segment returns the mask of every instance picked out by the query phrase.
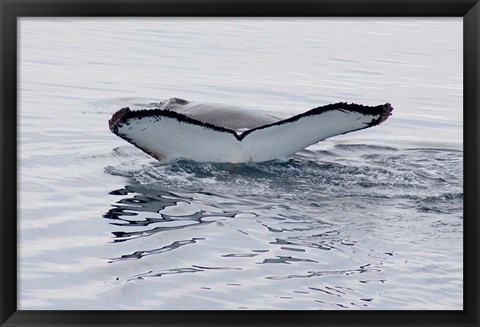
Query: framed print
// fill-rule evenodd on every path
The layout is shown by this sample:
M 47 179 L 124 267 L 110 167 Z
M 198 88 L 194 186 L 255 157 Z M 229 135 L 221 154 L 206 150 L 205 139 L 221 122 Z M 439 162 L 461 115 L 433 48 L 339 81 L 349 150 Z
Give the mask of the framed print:
M 298 2 L 166 1 L 1 1 L 2 33 L 1 143 L 2 229 L 1 326 L 52 325 L 380 325 L 478 325 L 478 215 L 479 5 L 477 1 L 302 1 Z

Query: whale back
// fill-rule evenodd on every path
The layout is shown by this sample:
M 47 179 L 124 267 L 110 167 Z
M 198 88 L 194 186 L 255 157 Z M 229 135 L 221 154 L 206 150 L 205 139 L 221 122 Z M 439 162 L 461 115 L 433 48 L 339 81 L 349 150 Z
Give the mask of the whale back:
M 170 110 L 205 123 L 209 123 L 221 127 L 240 132 L 247 130 L 274 123 L 279 121 L 280 119 L 261 112 L 246 109 L 241 107 L 230 105 L 211 103 L 196 103 L 177 98 L 170 98 L 170 99 L 159 104 L 159 109 Z

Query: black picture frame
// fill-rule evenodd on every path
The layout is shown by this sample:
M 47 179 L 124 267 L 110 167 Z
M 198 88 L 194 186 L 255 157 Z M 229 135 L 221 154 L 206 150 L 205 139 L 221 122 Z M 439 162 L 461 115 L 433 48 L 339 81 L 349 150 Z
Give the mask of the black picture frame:
M 91 1 L 69 0 L 0 0 L 1 20 L 1 83 L 0 138 L 1 143 L 0 180 L 2 189 L 0 202 L 1 214 L 0 326 L 80 326 L 91 325 L 106 326 L 203 325 L 207 326 L 234 325 L 350 326 L 367 325 L 447 325 L 478 326 L 480 322 L 479 305 L 479 223 L 479 177 L 478 173 L 479 153 L 478 148 L 480 119 L 479 62 L 480 5 L 477 0 L 301 0 L 266 1 L 172 0 L 110 0 Z M 102 16 L 133 16 L 137 17 L 156 16 L 344 16 L 358 17 L 362 16 L 391 17 L 395 16 L 440 17 L 452 16 L 463 17 L 464 27 L 464 228 L 464 309 L 457 311 L 248 311 L 26 311 L 17 310 L 17 220 L 17 38 L 17 17 L 47 17 L 64 16 Z

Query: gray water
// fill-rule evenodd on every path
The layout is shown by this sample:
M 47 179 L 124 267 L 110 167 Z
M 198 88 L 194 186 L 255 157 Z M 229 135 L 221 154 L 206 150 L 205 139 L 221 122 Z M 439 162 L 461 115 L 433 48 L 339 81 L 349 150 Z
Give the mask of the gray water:
M 18 309 L 116 309 L 121 310 L 212 309 L 463 309 L 463 280 L 462 19 L 241 18 L 169 18 L 143 19 L 21 18 L 19 25 L 19 194 Z M 395 109 L 392 116 L 381 126 L 336 137 L 312 146 L 284 162 L 276 161 L 252 164 L 216 164 L 187 161 L 159 162 L 109 132 L 107 121 L 121 107 L 135 108 L 171 97 L 231 104 L 272 112 L 285 118 L 322 105 L 343 101 L 374 105 L 390 102 Z

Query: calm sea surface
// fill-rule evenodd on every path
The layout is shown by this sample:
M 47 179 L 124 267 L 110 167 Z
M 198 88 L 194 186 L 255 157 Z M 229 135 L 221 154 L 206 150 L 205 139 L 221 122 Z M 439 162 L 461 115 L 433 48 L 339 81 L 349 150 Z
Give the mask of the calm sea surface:
M 19 267 L 19 309 L 116 309 L 121 310 L 194 309 L 463 309 L 463 268 L 462 19 L 247 19 L 173 18 L 141 19 L 21 18 L 19 25 L 19 185 Z M 289 161 L 248 164 L 216 164 L 187 161 L 158 162 L 108 131 L 108 118 L 121 107 L 141 108 L 147 103 L 172 97 L 239 105 L 288 117 L 321 105 L 343 101 L 374 105 L 390 102 L 395 109 L 388 121 L 377 127 L 331 138 L 293 156 Z

